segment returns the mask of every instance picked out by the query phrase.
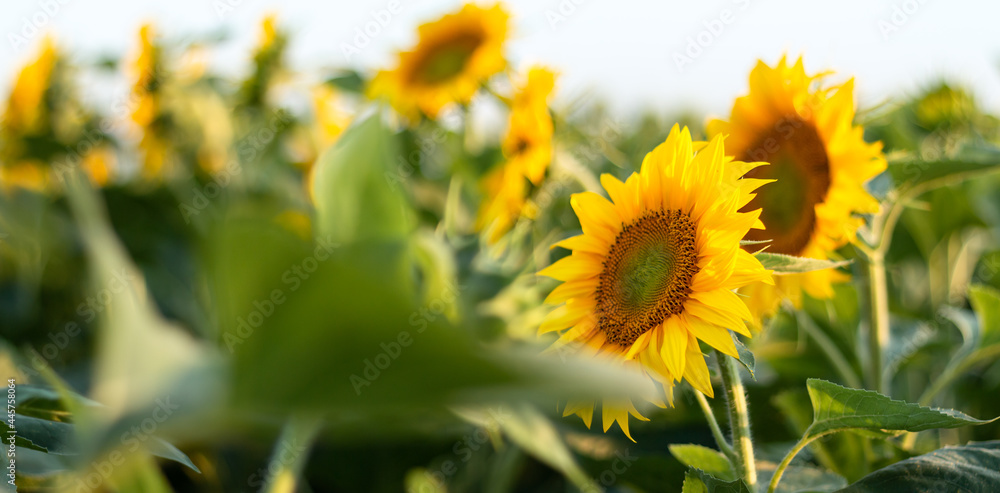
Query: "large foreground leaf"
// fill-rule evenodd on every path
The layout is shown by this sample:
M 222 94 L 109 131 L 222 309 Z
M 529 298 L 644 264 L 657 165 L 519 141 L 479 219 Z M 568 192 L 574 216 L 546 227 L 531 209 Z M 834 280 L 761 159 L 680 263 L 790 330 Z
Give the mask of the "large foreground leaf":
M 872 473 L 837 493 L 873 493 L 959 491 L 967 493 L 989 493 L 1000 491 L 1000 440 L 991 442 L 973 443 L 959 447 L 946 447 L 927 454 L 902 461 Z

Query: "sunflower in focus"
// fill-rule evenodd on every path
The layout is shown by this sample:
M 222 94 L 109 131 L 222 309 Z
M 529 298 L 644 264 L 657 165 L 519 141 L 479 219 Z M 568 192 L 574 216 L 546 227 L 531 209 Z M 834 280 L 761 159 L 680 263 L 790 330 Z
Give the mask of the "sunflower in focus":
M 502 143 L 502 150 L 505 157 L 505 163 L 485 176 L 483 185 L 487 199 L 480 210 L 476 225 L 477 230 L 487 230 L 489 243 L 494 243 L 510 229 L 525 209 L 528 191 L 528 182 L 536 186 L 540 184 L 552 159 L 553 122 L 549 110 L 548 102 L 554 88 L 555 74 L 549 70 L 538 66 L 528 71 L 525 83 L 518 90 L 511 102 L 508 131 Z
M 372 81 L 369 90 L 370 97 L 385 97 L 399 113 L 414 121 L 419 119 L 419 111 L 433 119 L 449 103 L 468 103 L 484 81 L 507 66 L 502 47 L 507 34 L 509 15 L 498 4 L 488 9 L 468 3 L 458 12 L 446 15 L 439 20 L 421 25 L 418 29 L 419 42 L 412 50 L 399 53 L 397 67 L 379 72 Z
M 801 58 L 790 67 L 784 58 L 773 69 L 760 61 L 750 74 L 750 93 L 736 100 L 729 121 L 714 120 L 708 124 L 709 135 L 726 135 L 726 154 L 741 160 L 765 161 L 771 165 L 750 170 L 748 177 L 775 181 L 762 187 L 745 209 L 762 209 L 761 219 L 767 229 L 750 231 L 744 239 L 758 241 L 770 240 L 768 252 L 820 259 L 834 259 L 836 250 L 854 239 L 863 220 L 855 214 L 876 212 L 879 204 L 864 188 L 865 182 L 887 169 L 880 143 L 865 143 L 862 127 L 854 125 L 853 79 L 841 85 L 813 89 L 814 84 L 826 74 L 806 76 Z M 799 306 L 802 290 L 813 297 L 822 299 L 834 296 L 833 283 L 847 281 L 848 275 L 832 269 L 778 277 L 774 285 L 754 284 L 744 289 L 756 321 L 775 312 L 783 298 Z
M 563 331 L 552 348 L 576 347 L 584 353 L 607 356 L 639 370 L 661 386 L 666 403 L 672 403 L 674 385 L 684 379 L 702 393 L 713 397 L 709 371 L 698 341 L 702 341 L 725 354 L 738 357 L 730 329 L 750 337 L 745 321 L 752 317 L 743 299 L 732 291 L 754 282 L 771 282 L 771 275 L 752 254 L 740 248 L 740 241 L 749 232 L 762 227 L 759 210 L 745 211 L 763 180 L 740 178 L 763 164 L 734 161 L 724 155 L 723 136 L 717 136 L 709 144 L 692 143 L 690 132 L 675 125 L 664 143 L 645 156 L 640 173 L 633 173 L 624 183 L 605 173 L 600 180 L 611 201 L 592 191 L 572 195 L 571 204 L 580 221 L 584 233 L 555 244 L 573 252 L 538 273 L 564 282 L 553 290 L 545 302 L 559 305 L 540 326 L 539 332 Z M 628 414 L 646 421 L 631 401 L 604 401 L 603 422 L 605 432 L 616 421 L 629 438 Z M 563 415 L 576 414 L 590 427 L 595 402 L 569 402 Z M 665 407 L 664 399 L 655 399 L 654 404 Z

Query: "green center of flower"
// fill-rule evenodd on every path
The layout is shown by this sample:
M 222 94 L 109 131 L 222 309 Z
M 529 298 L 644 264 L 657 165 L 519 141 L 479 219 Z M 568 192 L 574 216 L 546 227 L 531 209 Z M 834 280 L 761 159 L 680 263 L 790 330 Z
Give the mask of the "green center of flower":
M 616 238 L 604 262 L 596 294 L 597 301 L 598 327 L 605 333 L 607 340 L 627 348 L 642 334 L 652 329 L 671 316 L 681 313 L 685 302 L 690 294 L 693 277 L 698 271 L 696 248 L 696 228 L 689 215 L 678 210 L 651 212 L 623 228 Z
M 480 33 L 472 32 L 465 32 L 459 34 L 455 37 L 429 49 L 425 56 L 418 65 L 419 68 L 415 75 L 415 79 L 422 83 L 430 85 L 441 83 L 458 75 L 464 70 L 469 60 L 482 43 L 484 39 Z
M 745 161 L 765 161 L 771 165 L 758 167 L 748 173 L 745 177 L 778 180 L 758 188 L 756 196 L 742 211 L 761 209 L 761 221 L 765 224 L 766 230 L 750 230 L 745 239 L 755 241 L 772 240 L 767 251 L 798 256 L 810 242 L 816 221 L 815 206 L 823 202 L 830 186 L 829 162 L 824 143 L 814 127 L 800 120 L 796 120 L 791 124 L 775 129 L 765 134 L 738 159 Z

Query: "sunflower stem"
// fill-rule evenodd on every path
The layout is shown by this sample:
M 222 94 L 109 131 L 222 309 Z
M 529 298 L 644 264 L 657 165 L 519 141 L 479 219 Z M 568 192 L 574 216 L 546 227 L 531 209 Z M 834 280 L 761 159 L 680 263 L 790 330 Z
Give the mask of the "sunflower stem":
M 885 394 L 882 372 L 883 370 L 882 349 L 888 346 L 890 337 L 887 280 L 883 253 L 879 250 L 875 250 L 867 259 L 870 308 L 868 387 L 880 393 Z
M 728 406 L 733 446 L 737 460 L 735 466 L 738 473 L 753 493 L 756 489 L 757 477 L 751 435 L 748 408 L 748 403 L 736 360 L 716 350 Z
M 738 459 L 732 447 L 723 435 L 721 428 L 709 403 L 705 395 L 699 391 L 695 391 L 694 394 L 705 416 L 714 438 L 720 450 L 730 461 L 735 467 L 738 461 Z
M 309 451 L 318 434 L 322 427 L 322 420 L 315 417 L 293 416 L 285 425 L 273 452 L 268 467 L 269 474 L 266 479 L 263 491 L 267 493 L 293 493 L 296 489 L 296 485 L 308 459 Z

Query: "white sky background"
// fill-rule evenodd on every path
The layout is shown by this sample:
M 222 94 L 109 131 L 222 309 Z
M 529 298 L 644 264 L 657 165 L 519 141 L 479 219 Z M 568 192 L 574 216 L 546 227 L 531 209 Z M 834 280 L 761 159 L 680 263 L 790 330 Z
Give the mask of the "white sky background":
M 838 79 L 854 76 L 861 105 L 872 105 L 900 92 L 911 93 L 943 77 L 970 87 L 987 110 L 1000 114 L 1000 37 L 997 33 L 1000 3 L 994 0 L 890 0 L 843 0 L 835 1 L 769 0 L 648 1 L 630 0 L 507 0 L 506 5 L 513 15 L 513 35 L 508 47 L 515 67 L 541 62 L 562 73 L 557 89 L 563 99 L 590 92 L 606 100 L 617 115 L 623 117 L 645 108 L 664 115 L 689 108 L 717 116 L 728 111 L 734 97 L 747 91 L 747 74 L 759 57 L 772 64 L 784 53 L 805 55 L 807 71 L 836 70 Z M 212 65 L 230 75 L 247 70 L 249 51 L 256 42 L 259 20 L 273 10 L 291 34 L 290 58 L 293 68 L 305 70 L 348 65 L 372 69 L 390 64 L 396 49 L 409 47 L 416 37 L 415 27 L 461 5 L 453 0 L 399 0 L 400 10 L 362 52 L 348 61 L 341 50 L 372 17 L 371 11 L 385 9 L 390 0 L 338 0 L 327 2 L 296 0 L 172 0 L 168 2 L 109 0 L 1 0 L 0 19 L 0 91 L 6 95 L 20 66 L 32 55 L 42 34 L 29 38 L 29 46 L 13 46 L 10 35 L 22 32 L 26 18 L 45 19 L 44 2 L 64 2 L 41 30 L 54 32 L 61 47 L 79 59 L 94 59 L 103 54 L 128 54 L 135 47 L 138 27 L 143 21 L 154 20 L 162 34 L 176 39 L 226 28 L 231 37 L 211 58 Z M 730 20 L 717 36 L 701 35 L 712 42 L 680 72 L 672 55 L 683 53 L 689 41 L 707 28 L 704 23 L 722 19 Z M 895 6 L 913 12 L 885 39 L 879 22 L 891 25 Z M 84 92 L 106 92 L 108 82 L 91 82 Z M 237 5 L 221 17 L 214 7 L 222 1 Z M 566 16 L 553 26 L 547 12 Z

